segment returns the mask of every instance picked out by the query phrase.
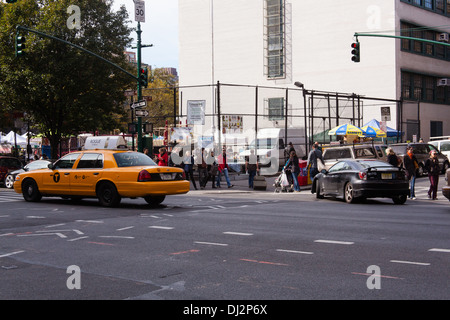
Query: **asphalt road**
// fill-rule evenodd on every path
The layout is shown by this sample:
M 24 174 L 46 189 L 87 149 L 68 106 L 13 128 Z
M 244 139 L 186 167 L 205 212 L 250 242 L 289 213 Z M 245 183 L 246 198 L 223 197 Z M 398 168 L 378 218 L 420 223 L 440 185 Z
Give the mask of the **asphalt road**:
M 308 190 L 293 194 L 276 194 L 270 191 L 250 192 L 243 182 L 231 189 L 193 191 L 186 195 L 167 197 L 162 206 L 151 208 L 141 199 L 123 199 L 119 208 L 110 209 L 102 208 L 95 199 L 75 203 L 57 198 L 44 198 L 40 203 L 28 203 L 10 190 L 0 189 L 0 299 L 49 299 L 76 300 L 113 299 L 186 301 L 209 300 L 219 301 L 238 300 L 263 301 L 270 300 L 427 299 L 450 299 L 450 202 L 441 196 L 437 201 L 426 200 L 427 181 L 423 177 L 416 188 L 419 200 L 409 201 L 404 205 L 394 205 L 390 199 L 377 199 L 350 205 L 338 199 L 317 200 Z

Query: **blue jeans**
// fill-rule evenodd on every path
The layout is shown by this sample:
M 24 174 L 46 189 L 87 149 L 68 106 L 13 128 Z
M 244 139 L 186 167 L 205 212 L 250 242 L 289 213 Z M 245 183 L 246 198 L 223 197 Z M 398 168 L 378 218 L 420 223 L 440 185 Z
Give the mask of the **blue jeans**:
M 410 178 L 410 198 L 416 197 L 415 196 L 415 192 L 414 187 L 415 189 L 415 184 L 416 176 L 414 175 L 413 174 Z
M 310 167 L 310 179 L 313 180 L 313 179 L 319 172 L 317 168 L 315 167 Z
M 248 173 L 249 174 L 248 183 L 250 188 L 253 188 L 253 184 L 254 178 L 256 174 L 256 170 L 249 170 Z
M 298 176 L 299 172 L 291 172 L 293 180 L 294 188 L 295 191 L 300 191 L 300 188 L 298 182 Z
M 220 185 L 221 175 L 224 174 L 226 181 L 228 186 L 231 186 L 231 183 L 229 179 L 228 173 L 228 169 L 226 168 L 224 168 L 222 172 L 218 171 L 217 180 L 217 186 L 220 187 Z

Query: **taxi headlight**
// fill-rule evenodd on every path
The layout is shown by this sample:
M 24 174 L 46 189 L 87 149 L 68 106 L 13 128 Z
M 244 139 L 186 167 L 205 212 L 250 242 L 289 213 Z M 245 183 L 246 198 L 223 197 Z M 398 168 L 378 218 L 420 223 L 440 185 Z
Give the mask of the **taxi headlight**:
M 19 181 L 20 179 L 20 175 L 16 175 L 15 180 L 15 181 Z

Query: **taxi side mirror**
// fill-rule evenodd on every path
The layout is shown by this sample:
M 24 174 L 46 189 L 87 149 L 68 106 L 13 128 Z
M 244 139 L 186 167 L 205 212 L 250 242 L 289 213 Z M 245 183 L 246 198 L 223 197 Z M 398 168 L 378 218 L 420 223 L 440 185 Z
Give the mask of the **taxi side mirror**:
M 48 165 L 48 169 L 53 170 L 54 168 L 53 163 L 49 163 Z

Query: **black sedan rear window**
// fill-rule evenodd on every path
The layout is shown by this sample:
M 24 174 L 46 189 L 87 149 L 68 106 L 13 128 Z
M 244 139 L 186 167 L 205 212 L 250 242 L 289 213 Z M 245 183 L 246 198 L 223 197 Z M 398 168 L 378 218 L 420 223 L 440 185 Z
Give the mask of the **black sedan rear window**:
M 365 168 L 374 167 L 393 167 L 392 165 L 386 162 L 382 161 L 358 161 L 361 166 Z
M 156 166 L 156 164 L 151 158 L 146 155 L 142 153 L 136 152 L 125 152 L 121 153 L 115 153 L 114 156 L 116 162 L 119 168 L 120 167 L 124 167 L 143 166 Z

